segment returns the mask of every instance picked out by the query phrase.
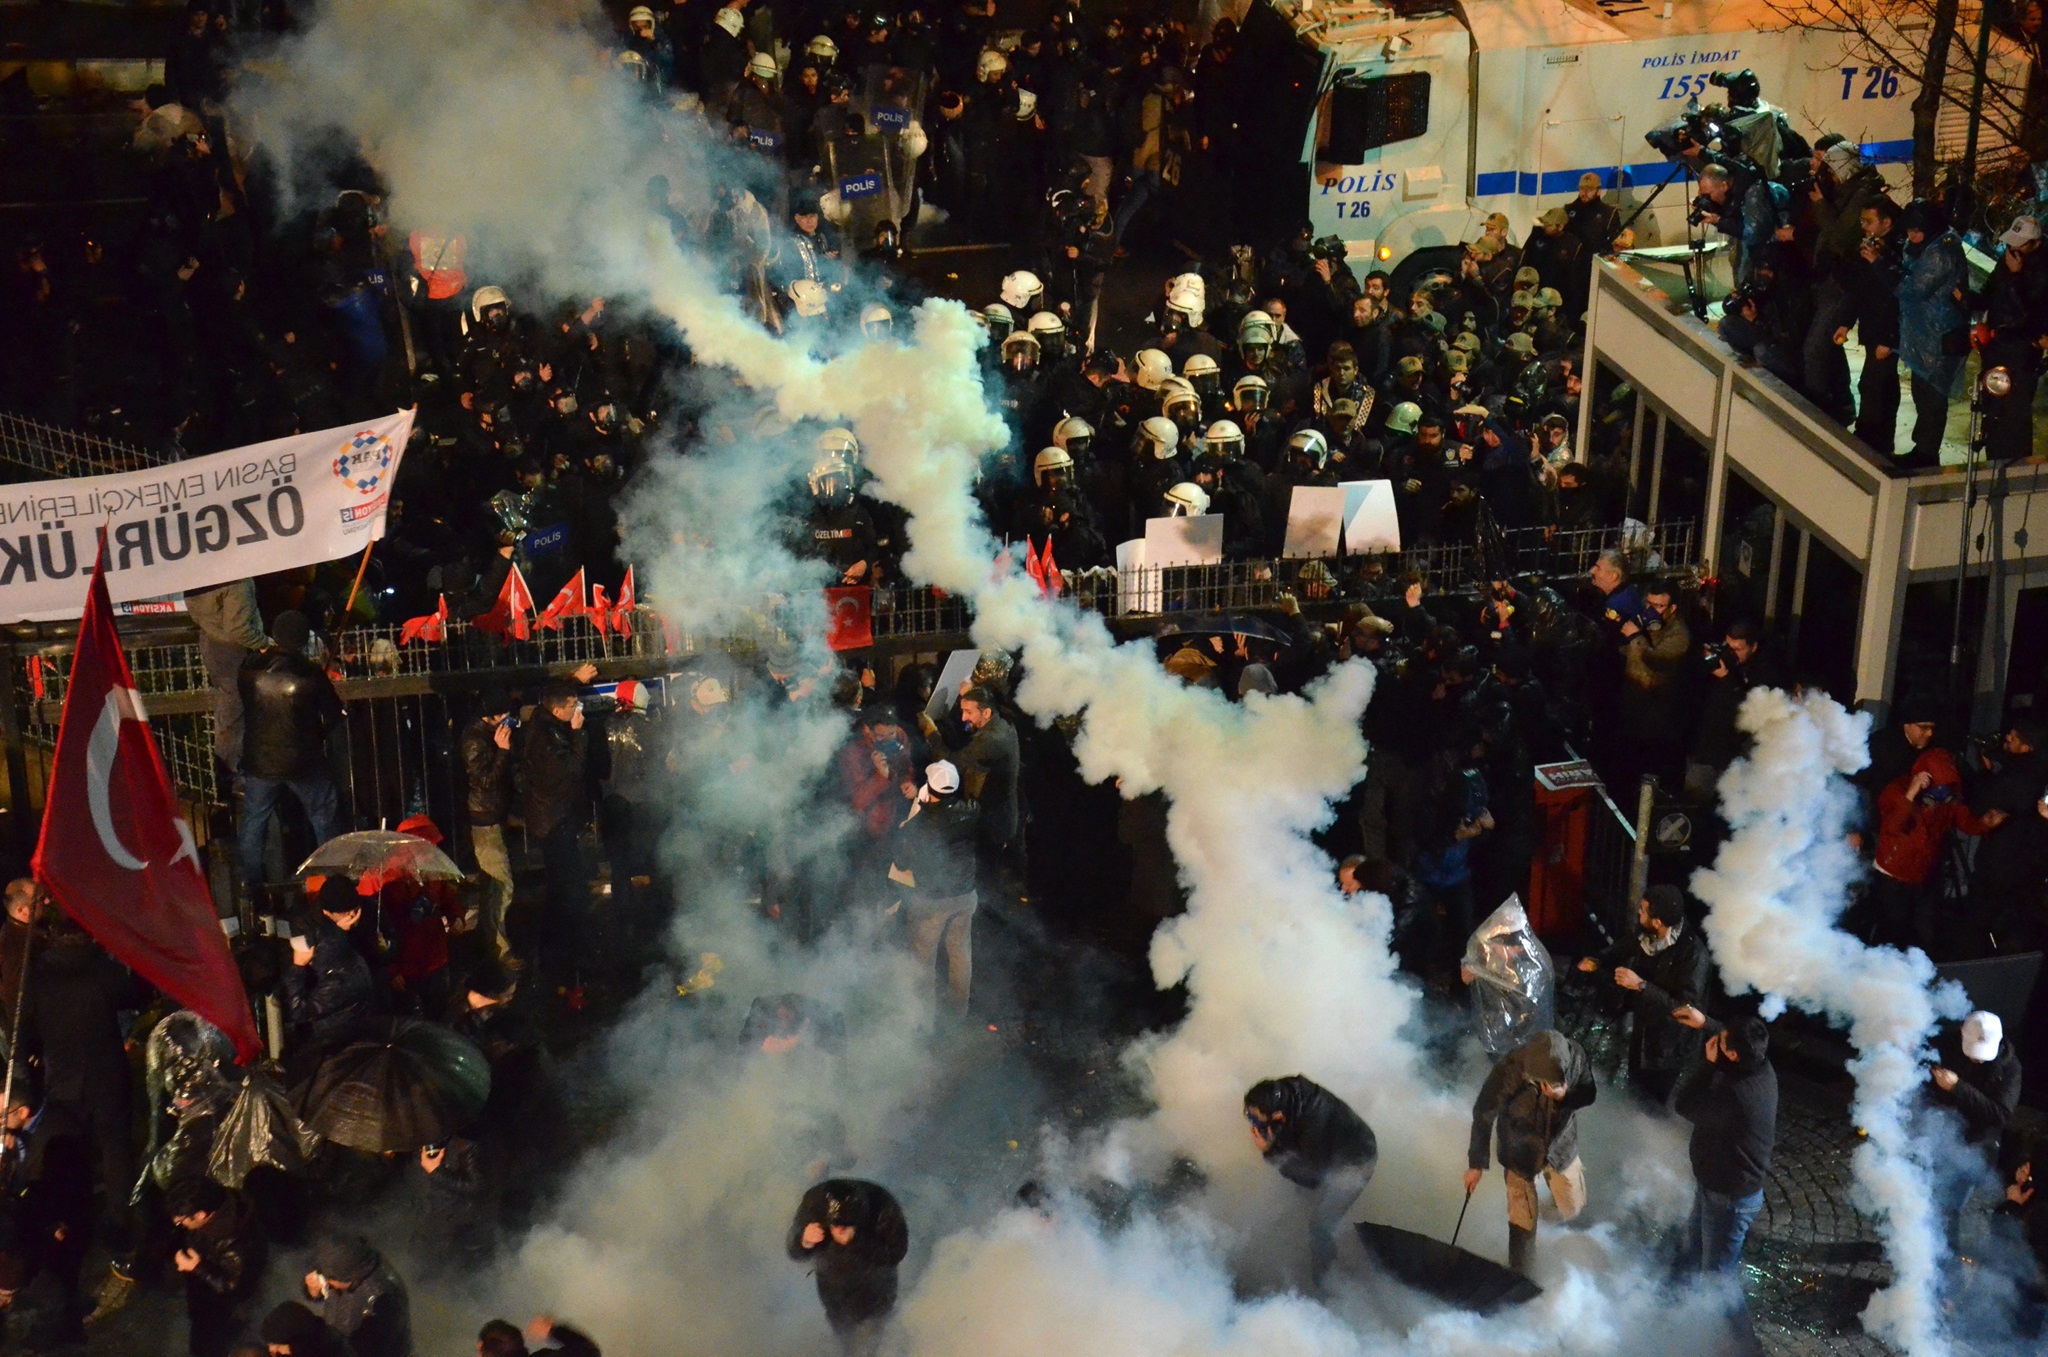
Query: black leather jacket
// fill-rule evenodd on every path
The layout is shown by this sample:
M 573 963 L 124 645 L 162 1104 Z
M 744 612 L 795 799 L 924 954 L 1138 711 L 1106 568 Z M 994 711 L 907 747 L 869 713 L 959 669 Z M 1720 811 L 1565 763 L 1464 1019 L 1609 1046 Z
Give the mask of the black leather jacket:
M 326 770 L 325 738 L 329 729 L 344 717 L 343 704 L 329 677 L 311 660 L 273 648 L 254 653 L 243 662 L 237 679 L 245 711 L 243 771 L 252 776 L 281 780 L 309 777 Z
M 585 731 L 574 728 L 539 707 L 526 728 L 520 771 L 527 831 L 535 838 L 544 838 L 559 826 L 570 823 L 579 827 L 589 819 L 590 802 L 587 775 L 587 749 Z
M 469 823 L 474 826 L 495 826 L 504 822 L 512 800 L 512 751 L 498 747 L 495 740 L 498 723 L 495 719 L 478 719 L 465 727 L 460 738 L 460 750 L 467 787 L 466 810 Z

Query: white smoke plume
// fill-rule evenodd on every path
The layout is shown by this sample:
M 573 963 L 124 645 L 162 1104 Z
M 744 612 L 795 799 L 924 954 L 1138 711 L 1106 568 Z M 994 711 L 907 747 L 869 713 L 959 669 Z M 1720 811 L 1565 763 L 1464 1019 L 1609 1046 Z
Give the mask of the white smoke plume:
M 1922 952 L 1868 946 L 1837 925 L 1861 866 L 1847 839 L 1854 793 L 1845 779 L 1867 764 L 1868 715 L 1849 713 L 1822 692 L 1799 696 L 1763 688 L 1745 699 L 1738 723 L 1756 742 L 1748 757 L 1732 765 L 1719 784 L 1723 811 L 1731 832 L 1714 865 L 1695 874 L 1691 889 L 1709 907 L 1703 929 L 1729 990 L 1763 995 L 1768 1018 L 1789 1004 L 1844 1025 L 1857 1053 L 1850 1067 L 1857 1089 L 1852 1115 L 1868 1136 L 1852 1159 L 1858 1205 L 1878 1218 L 1894 1272 L 1894 1285 L 1874 1296 L 1864 1314 L 1866 1326 L 1916 1357 L 1938 1357 L 1950 1349 L 1942 1317 L 1941 1274 L 1948 1250 L 1936 1201 L 1930 1152 L 1911 1127 L 1926 1078 L 1920 1056 L 1940 1018 L 1961 1016 L 1966 1004 L 1958 987 L 1936 984 L 1934 966 Z

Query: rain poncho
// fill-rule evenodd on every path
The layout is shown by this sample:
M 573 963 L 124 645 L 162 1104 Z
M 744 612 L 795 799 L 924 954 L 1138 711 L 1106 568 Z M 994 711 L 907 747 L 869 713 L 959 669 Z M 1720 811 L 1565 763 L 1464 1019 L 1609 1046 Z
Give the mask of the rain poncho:
M 1549 953 L 1533 931 L 1518 895 L 1510 895 L 1471 935 L 1461 964 L 1472 976 L 1470 987 L 1477 1028 L 1484 1048 L 1495 1060 L 1520 1046 L 1535 1034 L 1555 1026 L 1554 966 Z

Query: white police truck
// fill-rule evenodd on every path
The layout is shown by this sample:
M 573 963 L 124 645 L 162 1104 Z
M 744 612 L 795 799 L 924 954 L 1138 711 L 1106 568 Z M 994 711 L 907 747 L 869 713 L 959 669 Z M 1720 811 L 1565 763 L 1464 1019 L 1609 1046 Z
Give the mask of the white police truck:
M 1487 214 L 1504 212 L 1518 244 L 1546 208 L 1571 200 L 1584 173 L 1593 173 L 1625 217 L 1671 175 L 1672 165 L 1645 141 L 1645 133 L 1670 124 L 1690 106 L 1728 102 L 1709 76 L 1752 70 L 1764 95 L 1808 141 L 1833 131 L 1852 139 L 1901 188 L 1908 181 L 1917 72 L 1872 62 L 1843 34 L 1789 22 L 1792 0 L 1256 0 L 1246 28 L 1287 39 L 1322 59 L 1302 151 L 1313 234 L 1341 238 L 1353 270 L 1394 269 L 1396 289 L 1425 270 L 1455 266 L 1457 245 L 1477 237 Z M 1685 241 L 1688 184 L 1680 177 L 1633 226 L 1637 246 Z M 2014 44 L 1994 40 L 1989 78 L 2017 90 L 2025 81 L 2026 61 Z M 1976 7 L 1966 0 L 1951 58 L 1957 88 L 1970 79 Z M 1960 145 L 1967 115 L 1945 105 L 1937 142 Z M 1987 119 L 1979 148 L 1986 161 L 2004 150 Z M 1907 17 L 1894 52 L 1926 45 Z

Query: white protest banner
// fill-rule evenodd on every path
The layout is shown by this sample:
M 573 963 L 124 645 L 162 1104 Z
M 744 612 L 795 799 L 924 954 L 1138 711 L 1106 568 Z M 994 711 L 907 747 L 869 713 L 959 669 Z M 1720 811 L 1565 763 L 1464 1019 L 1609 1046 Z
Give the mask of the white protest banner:
M 81 616 L 101 534 L 106 541 L 108 586 L 115 603 L 159 597 L 348 556 L 383 536 L 390 494 L 415 416 L 408 410 L 377 420 L 282 439 L 133 472 L 0 486 L 0 622 L 63 620 Z
M 1116 558 L 1119 575 L 1119 596 L 1118 613 L 1158 612 L 1160 604 L 1159 572 L 1148 568 L 1146 541 L 1141 538 L 1124 541 L 1116 546 Z
M 1393 487 L 1391 480 L 1371 480 L 1339 483 L 1344 495 L 1344 550 L 1346 555 L 1379 552 L 1399 552 L 1401 548 L 1399 522 Z
M 1339 533 L 1344 524 L 1347 499 L 1344 489 L 1338 486 L 1295 486 L 1292 490 L 1281 556 L 1287 559 L 1330 557 L 1338 553 Z
M 1143 565 L 1148 567 L 1161 568 L 1220 564 L 1223 558 L 1223 515 L 1188 516 L 1147 519 Z

